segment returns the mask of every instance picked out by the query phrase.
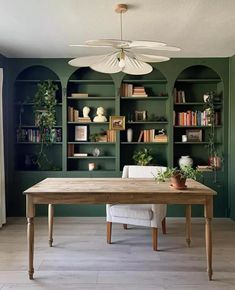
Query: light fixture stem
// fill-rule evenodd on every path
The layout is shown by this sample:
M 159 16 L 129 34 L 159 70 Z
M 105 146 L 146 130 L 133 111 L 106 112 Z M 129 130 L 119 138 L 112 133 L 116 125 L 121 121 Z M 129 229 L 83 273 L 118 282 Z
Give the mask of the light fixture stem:
M 120 16 L 120 27 L 121 41 L 123 39 L 122 26 L 122 14 L 123 14 L 121 11 Z

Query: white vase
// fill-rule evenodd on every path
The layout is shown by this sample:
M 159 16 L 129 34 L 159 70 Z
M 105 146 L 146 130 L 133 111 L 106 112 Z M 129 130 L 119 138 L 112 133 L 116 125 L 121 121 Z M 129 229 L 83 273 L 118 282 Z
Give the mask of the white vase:
M 129 128 L 128 130 L 127 128 L 127 142 L 132 142 L 133 138 L 133 129 Z
M 180 167 L 181 168 L 185 166 L 190 166 L 190 168 L 193 164 L 193 161 L 191 157 L 189 156 L 181 156 L 181 157 L 178 162 Z

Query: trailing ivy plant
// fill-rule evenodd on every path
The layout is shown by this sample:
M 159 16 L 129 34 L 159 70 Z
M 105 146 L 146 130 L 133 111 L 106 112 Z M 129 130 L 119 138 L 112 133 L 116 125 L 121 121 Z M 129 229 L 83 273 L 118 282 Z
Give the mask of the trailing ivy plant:
M 56 91 L 58 90 L 58 86 L 52 83 L 52 81 L 48 80 L 37 85 L 38 89 L 33 99 L 34 106 L 35 124 L 39 129 L 40 139 L 41 145 L 40 150 L 35 161 L 36 165 L 42 170 L 54 169 L 51 162 L 47 157 L 44 151 L 44 145 L 49 146 L 54 140 L 55 129 L 54 128 L 56 124 Z

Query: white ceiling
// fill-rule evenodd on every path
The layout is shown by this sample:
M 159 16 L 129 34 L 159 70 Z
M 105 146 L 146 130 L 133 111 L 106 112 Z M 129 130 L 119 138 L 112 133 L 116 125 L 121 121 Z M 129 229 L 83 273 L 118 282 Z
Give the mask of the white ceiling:
M 132 0 L 126 1 L 100 0 L 0 0 L 0 54 L 10 57 L 64 58 L 103 53 L 104 49 L 69 47 L 69 44 L 83 44 L 86 39 L 119 38 L 120 27 L 119 22 L 119 15 L 114 12 L 114 6 L 118 3 L 125 3 L 130 5 L 128 12 L 123 15 L 123 26 L 124 38 L 129 40 L 153 40 L 165 42 L 169 45 L 177 46 L 182 48 L 182 52 L 160 52 L 159 55 L 166 55 L 172 57 L 225 57 L 235 54 L 235 0 Z

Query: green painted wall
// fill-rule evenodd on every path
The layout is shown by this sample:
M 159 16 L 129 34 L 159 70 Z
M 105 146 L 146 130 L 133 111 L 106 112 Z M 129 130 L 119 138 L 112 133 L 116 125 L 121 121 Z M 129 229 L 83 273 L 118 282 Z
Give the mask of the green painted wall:
M 79 173 L 66 171 L 63 164 L 63 171 L 51 172 L 35 172 L 15 171 L 14 166 L 14 141 L 15 135 L 13 115 L 14 115 L 14 106 L 13 102 L 14 90 L 14 82 L 20 72 L 26 68 L 35 65 L 43 65 L 53 70 L 58 76 L 62 84 L 62 88 L 66 88 L 67 82 L 70 75 L 74 72 L 76 68 L 70 67 L 67 63 L 68 59 L 8 59 L 8 94 L 5 103 L 5 110 L 7 118 L 6 122 L 8 127 L 6 136 L 7 140 L 7 158 L 8 162 L 7 171 L 7 212 L 8 216 L 23 216 L 25 213 L 25 199 L 21 192 L 26 188 L 47 177 L 55 177 L 66 176 L 77 177 Z M 178 75 L 185 69 L 191 66 L 200 65 L 207 66 L 215 71 L 221 78 L 223 82 L 224 92 L 224 110 L 228 112 L 229 90 L 229 58 L 186 58 L 184 59 L 172 59 L 168 62 L 159 64 L 156 66 L 166 78 L 168 83 L 168 91 L 170 95 L 173 90 L 175 81 Z M 227 141 L 228 137 L 228 114 L 224 115 L 224 168 L 223 172 L 219 172 L 217 178 L 217 183 L 213 183 L 213 178 L 211 174 L 205 174 L 204 179 L 205 183 L 217 190 L 219 194 L 215 199 L 215 216 L 225 217 L 228 213 L 228 173 L 227 168 L 228 145 Z M 92 206 L 60 206 L 56 207 L 56 214 L 63 216 L 69 215 L 72 216 L 103 216 L 106 212 L 104 206 Z M 184 215 L 184 211 L 182 207 L 178 206 L 169 206 L 168 213 L 169 216 L 180 216 Z M 103 177 L 120 176 L 119 167 L 116 172 L 109 174 L 104 174 L 97 172 L 97 177 Z M 122 73 L 112 76 L 117 87 L 123 77 Z M 193 210 L 193 216 L 201 216 L 203 212 L 201 207 L 195 207 Z M 173 142 L 169 143 L 169 159 L 173 160 Z M 37 212 L 40 215 L 46 215 L 46 207 L 40 206 Z M 171 113 L 173 109 L 173 103 L 171 102 L 169 108 Z M 64 152 L 67 144 L 64 141 L 63 150 Z M 172 117 L 169 112 L 169 121 L 172 121 Z M 171 129 L 168 133 L 172 134 Z
M 230 215 L 235 221 L 235 180 L 234 176 L 235 164 L 235 133 L 234 135 L 235 127 L 235 54 L 234 56 L 230 58 L 229 74 L 230 78 L 229 110 L 229 151 L 228 155 L 229 159 L 229 188 L 230 198 L 229 202 L 230 206 Z

